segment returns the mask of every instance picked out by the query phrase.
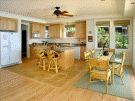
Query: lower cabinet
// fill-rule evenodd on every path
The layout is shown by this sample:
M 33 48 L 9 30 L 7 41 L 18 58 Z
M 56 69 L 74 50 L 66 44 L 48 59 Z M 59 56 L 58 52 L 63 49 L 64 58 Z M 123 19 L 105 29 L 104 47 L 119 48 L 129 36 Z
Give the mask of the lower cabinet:
M 86 48 L 87 47 L 84 46 L 80 47 L 80 59 L 84 59 L 85 57 L 84 56 L 84 52 L 86 52 Z

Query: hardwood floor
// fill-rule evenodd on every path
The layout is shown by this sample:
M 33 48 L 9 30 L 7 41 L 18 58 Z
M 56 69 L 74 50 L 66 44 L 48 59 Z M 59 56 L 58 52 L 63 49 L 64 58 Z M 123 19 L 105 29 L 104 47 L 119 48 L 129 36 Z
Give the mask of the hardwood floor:
M 47 101 L 130 101 L 130 100 L 118 97 L 93 91 L 80 88 L 79 88 L 72 86 L 75 81 L 77 80 L 84 74 L 85 70 L 85 61 L 77 60 L 75 62 L 74 66 L 70 69 L 66 70 L 66 72 L 64 71 L 59 70 L 59 72 L 57 75 L 53 70 L 49 73 L 45 71 L 42 70 L 42 68 L 36 68 L 35 64 L 35 60 L 25 59 L 23 59 L 23 63 L 18 65 L 13 66 L 0 69 L 0 101 Z M 135 99 L 135 78 L 133 74 L 133 70 L 131 67 L 127 66 L 124 67 L 128 68 L 130 74 L 131 84 L 134 96 Z M 48 81 L 50 78 L 51 83 Z M 49 75 L 50 73 L 50 77 Z M 38 78 L 37 76 L 38 74 Z

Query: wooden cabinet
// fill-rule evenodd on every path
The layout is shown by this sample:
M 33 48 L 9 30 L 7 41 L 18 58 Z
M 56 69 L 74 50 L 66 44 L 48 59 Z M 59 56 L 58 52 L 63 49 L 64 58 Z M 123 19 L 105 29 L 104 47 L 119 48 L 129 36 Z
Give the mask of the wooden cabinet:
M 17 24 L 17 20 L 8 20 L 8 29 L 11 31 L 17 31 L 18 27 Z
M 81 46 L 80 49 L 80 59 L 84 59 L 85 57 L 84 56 L 84 52 L 86 52 L 86 47 Z
M 17 20 L 15 19 L 7 18 L 1 17 L 0 20 L 0 30 L 9 31 L 18 31 Z
M 40 38 L 45 38 L 45 25 L 41 24 L 40 27 Z
M 63 38 L 63 25 L 61 24 L 52 24 L 54 25 L 50 25 L 49 28 L 49 38 Z
M 76 29 L 75 34 L 75 38 L 86 38 L 86 21 L 82 21 L 84 22 L 75 22 L 75 31 Z
M 40 37 L 38 38 L 45 38 L 45 25 L 44 24 L 36 23 L 31 23 L 31 38 L 33 38 L 33 33 L 40 33 Z
M 31 28 L 32 32 L 33 33 L 40 33 L 40 24 L 36 23 L 32 23 L 31 26 L 32 30 Z

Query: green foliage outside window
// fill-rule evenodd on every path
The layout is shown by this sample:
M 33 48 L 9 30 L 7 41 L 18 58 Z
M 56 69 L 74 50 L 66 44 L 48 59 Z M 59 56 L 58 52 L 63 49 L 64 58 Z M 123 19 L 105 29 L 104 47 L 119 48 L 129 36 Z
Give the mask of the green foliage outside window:
M 129 43 L 129 37 L 126 35 L 122 35 L 122 33 L 116 32 L 115 43 L 115 48 L 120 49 L 128 49 Z
M 74 27 L 68 27 L 66 30 L 66 37 L 74 37 L 75 29 Z
M 123 31 L 122 27 L 121 25 L 121 30 L 119 26 L 118 28 L 122 31 L 121 32 L 116 30 L 115 31 L 115 36 L 116 34 L 115 41 L 115 48 L 120 49 L 128 49 L 129 43 L 129 37 L 127 31 L 128 33 L 127 29 L 124 29 Z M 104 43 L 105 43 L 105 48 L 108 48 L 109 46 L 109 37 L 110 39 L 109 34 L 109 27 L 107 30 L 107 27 L 98 27 L 97 32 L 98 30 L 97 34 L 98 32 L 97 38 L 98 44 L 98 48 L 102 48 Z M 103 36 L 106 36 L 104 39 Z
M 76 31 L 72 29 L 74 28 L 70 27 L 66 29 L 69 31 L 67 32 L 71 32 L 74 33 Z
M 107 27 L 98 27 L 97 31 L 98 31 L 97 39 L 98 43 L 98 48 L 102 48 L 104 44 L 104 48 L 108 48 L 109 46 L 109 28 Z

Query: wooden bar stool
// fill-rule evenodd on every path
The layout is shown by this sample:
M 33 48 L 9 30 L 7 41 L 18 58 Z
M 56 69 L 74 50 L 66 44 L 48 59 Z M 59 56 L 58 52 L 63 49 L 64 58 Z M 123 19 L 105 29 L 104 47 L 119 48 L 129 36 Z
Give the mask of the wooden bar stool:
M 34 52 L 35 50 L 36 60 L 37 58 L 36 64 L 38 65 L 40 61 L 40 57 L 39 59 L 38 53 L 40 49 L 35 49 Z
M 47 57 L 45 55 L 45 51 L 41 49 L 40 49 L 38 53 L 38 56 L 40 60 L 39 61 L 38 69 L 39 67 L 43 67 L 43 70 L 46 70 L 46 65 L 44 64 L 46 64 L 45 60 Z
M 49 64 L 48 73 L 50 69 L 55 69 L 56 73 L 58 73 L 59 66 L 58 65 L 58 59 L 62 56 L 55 51 L 53 50 L 46 50 L 47 55 L 49 60 L 50 60 Z

